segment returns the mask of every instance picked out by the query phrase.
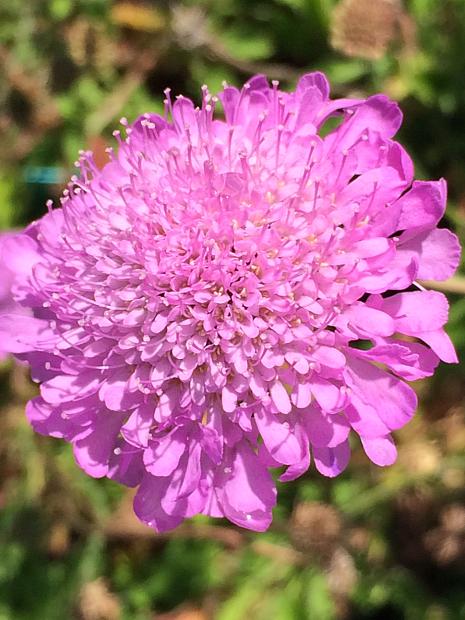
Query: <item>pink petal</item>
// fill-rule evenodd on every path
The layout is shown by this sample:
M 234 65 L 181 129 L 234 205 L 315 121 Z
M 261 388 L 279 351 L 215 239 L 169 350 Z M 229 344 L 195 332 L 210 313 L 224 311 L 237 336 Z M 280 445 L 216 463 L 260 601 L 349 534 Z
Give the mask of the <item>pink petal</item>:
M 403 244 L 402 237 L 399 246 L 399 251 L 408 253 L 418 258 L 419 266 L 417 278 L 422 279 L 440 280 L 445 280 L 453 275 L 457 268 L 460 260 L 461 249 L 457 236 L 446 229 L 433 229 L 433 230 L 422 233 L 410 239 Z
M 406 230 L 417 227 L 431 228 L 437 224 L 445 211 L 447 195 L 447 187 L 444 179 L 437 181 L 415 181 L 410 191 L 400 198 L 398 202 L 401 206 L 401 213 L 398 225 L 398 230 Z
M 366 453 L 372 462 L 379 466 L 386 466 L 391 465 L 396 461 L 397 455 L 397 450 L 394 442 L 391 436 L 389 435 L 383 437 L 371 438 L 361 437 L 361 442 Z
M 228 413 L 234 412 L 237 407 L 237 401 L 238 397 L 236 392 L 232 389 L 230 385 L 226 384 L 222 390 L 222 406 L 224 411 Z
M 181 457 L 184 453 L 186 449 L 186 433 L 181 429 L 171 433 L 162 438 L 158 438 L 150 442 L 143 455 L 143 459 L 146 470 L 155 476 L 170 476 L 178 466 Z
M 393 334 L 395 330 L 395 324 L 392 318 L 387 311 L 381 311 L 370 307 L 360 302 L 355 304 L 344 311 L 341 317 L 348 318 L 350 324 L 356 332 L 363 336 L 389 336 Z
M 310 442 L 314 447 L 334 447 L 344 442 L 348 437 L 350 430 L 350 426 L 343 416 L 338 414 L 327 415 L 316 407 L 310 407 L 304 414 L 304 420 Z
M 410 421 L 415 412 L 417 405 L 417 398 L 415 392 L 404 382 L 371 364 L 352 357 L 346 371 L 346 378 L 347 384 L 361 401 L 375 409 L 379 417 L 390 430 L 394 430 L 400 428 Z
M 271 384 L 270 393 L 272 400 L 279 412 L 286 414 L 291 413 L 292 407 L 288 392 L 280 381 L 276 380 L 275 382 Z
M 100 379 L 93 371 L 88 371 L 79 375 L 59 375 L 42 384 L 40 388 L 41 394 L 45 401 L 52 404 L 59 404 L 71 401 L 77 398 L 82 398 L 96 393 L 100 385 Z
M 121 484 L 131 487 L 139 485 L 145 472 L 142 460 L 142 452 L 134 450 L 132 446 L 123 441 L 117 442 L 117 449 L 113 450 L 109 460 L 107 477 Z
M 436 355 L 443 361 L 447 363 L 458 363 L 458 358 L 453 344 L 446 332 L 442 329 L 432 331 L 419 333 L 417 336 L 430 346 Z
M 345 355 L 339 350 L 333 347 L 325 346 L 323 345 L 315 347 L 312 351 L 312 357 L 317 361 L 326 366 L 330 368 L 339 369 L 344 367 L 346 362 Z
M 340 395 L 339 389 L 333 384 L 327 380 L 320 377 L 313 377 L 310 381 L 311 389 L 316 401 L 324 411 L 332 412 L 338 406 Z
M 136 495 L 134 499 L 134 511 L 140 520 L 159 532 L 167 531 L 176 527 L 183 521 L 184 517 L 182 514 L 174 516 L 167 514 L 162 507 L 162 501 L 169 483 L 169 478 L 158 478 L 147 473 L 143 478 Z
M 441 293 L 434 291 L 413 291 L 411 292 L 399 293 L 383 300 L 381 308 L 395 320 L 395 326 L 396 330 L 404 334 L 414 336 L 422 332 L 432 331 L 440 328 L 446 323 L 448 316 L 448 302 L 446 297 Z
M 352 428 L 360 435 L 367 437 L 377 437 L 388 434 L 390 430 L 386 423 L 381 419 L 375 406 L 366 402 L 359 398 L 355 393 L 350 394 L 350 405 L 346 407 L 345 414 Z
M 299 78 L 296 88 L 296 93 L 299 95 L 304 92 L 309 88 L 314 88 L 318 90 L 321 94 L 321 100 L 327 100 L 329 96 L 330 86 L 326 77 L 323 73 L 319 72 L 313 72 L 304 75 Z
M 307 448 L 304 443 L 302 434 L 295 428 L 290 426 L 289 422 L 280 422 L 274 414 L 263 408 L 256 413 L 255 418 L 256 424 L 265 444 L 273 458 L 280 463 L 285 464 L 293 464 L 298 462 L 302 459 L 303 455 Z
M 319 447 L 314 447 L 312 448 L 316 469 L 323 475 L 330 477 L 334 477 L 340 474 L 348 465 L 350 458 L 350 449 L 348 441 L 347 441 L 333 448 Z
M 292 392 L 291 397 L 292 402 L 297 408 L 301 409 L 305 408 L 310 404 L 312 396 L 311 385 L 307 382 L 297 382 Z
M 102 400 L 108 408 L 113 411 L 121 411 L 123 407 L 122 405 L 124 397 L 126 396 L 128 389 L 128 381 L 130 372 L 130 368 L 123 368 L 116 372 L 105 381 L 100 388 L 99 395 Z
M 4 314 L 0 315 L 0 335 L 1 349 L 6 352 L 13 353 L 23 353 L 35 350 L 50 351 L 54 349 L 58 340 L 58 336 L 50 329 L 49 322 L 44 320 L 17 313 L 19 314 Z
M 357 352 L 357 356 L 373 361 L 384 364 L 393 370 L 395 373 L 409 381 L 412 381 L 432 375 L 439 362 L 439 357 L 428 348 L 418 343 L 403 342 L 401 342 L 377 346 L 367 351 L 361 351 Z
M 28 235 L 23 233 L 9 236 L 2 244 L 2 258 L 7 268 L 17 275 L 30 276 L 33 268 L 37 263 L 43 260 L 39 250 L 37 242 Z
M 132 412 L 130 416 L 121 429 L 121 432 L 126 441 L 131 445 L 142 448 L 147 446 L 151 428 L 154 424 L 154 404 L 145 404 L 140 406 Z
M 90 476 L 98 478 L 106 476 L 108 472 L 109 462 L 113 452 L 120 429 L 123 417 L 113 412 L 98 412 L 90 431 L 85 433 L 83 437 L 75 440 L 73 444 L 73 450 L 76 461 L 81 468 Z
M 226 461 L 231 472 L 227 477 L 221 488 L 217 491 L 220 504 L 227 518 L 238 525 L 257 531 L 263 531 L 268 528 L 272 518 L 271 511 L 276 502 L 276 492 L 273 481 L 268 471 L 262 464 L 245 441 L 238 443 L 230 461 Z
M 286 471 L 279 477 L 279 481 L 284 482 L 292 481 L 296 479 L 305 473 L 308 469 L 310 465 L 310 451 L 311 450 L 307 449 L 302 459 L 297 463 L 291 465 L 287 467 Z

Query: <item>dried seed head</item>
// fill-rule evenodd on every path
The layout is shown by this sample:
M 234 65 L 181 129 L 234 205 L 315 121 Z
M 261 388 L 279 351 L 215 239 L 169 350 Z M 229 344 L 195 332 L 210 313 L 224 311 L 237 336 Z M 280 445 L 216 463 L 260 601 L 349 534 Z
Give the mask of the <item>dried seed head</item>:
M 332 506 L 319 502 L 303 502 L 298 504 L 294 510 L 291 520 L 290 533 L 293 543 L 298 550 L 317 556 L 322 559 L 330 558 L 334 552 L 339 540 L 342 528 L 342 524 L 341 519 L 338 513 Z
M 343 0 L 334 10 L 331 31 L 331 44 L 337 50 L 347 55 L 373 60 L 379 58 L 385 53 L 388 46 L 395 37 L 402 10 L 400 0 L 348 0 Z

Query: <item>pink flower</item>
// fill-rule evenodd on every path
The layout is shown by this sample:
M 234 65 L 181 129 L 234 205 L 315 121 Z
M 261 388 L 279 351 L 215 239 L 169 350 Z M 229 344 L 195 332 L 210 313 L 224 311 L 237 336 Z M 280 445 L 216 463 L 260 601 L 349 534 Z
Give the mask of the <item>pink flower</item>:
M 408 423 L 416 408 L 416 395 L 406 382 L 431 375 L 439 361 L 456 362 L 455 350 L 443 329 L 449 309 L 444 295 L 416 286 L 415 279 L 446 279 L 456 270 L 460 250 L 454 234 L 436 227 L 446 207 L 446 182 L 414 182 L 412 162 L 403 148 L 392 139 L 401 124 L 401 111 L 386 97 L 330 100 L 328 83 L 320 72 L 302 76 L 294 93 L 283 92 L 257 75 L 240 90 L 227 86 L 219 96 L 226 119 L 213 115 L 219 100 L 203 88 L 201 110 L 181 95 L 172 103 L 167 90 L 165 118 L 148 113 L 126 128 L 126 139 L 116 132 L 118 148 L 102 171 L 95 167 L 90 153 L 81 153 L 79 177 L 73 178 L 58 210 L 52 210 L 9 242 L 16 300 L 34 311 L 34 318 L 4 314 L 0 322 L 2 345 L 30 363 L 34 379 L 41 382 L 41 396 L 28 403 L 27 416 L 37 432 L 71 441 L 78 464 L 93 477 L 107 476 L 138 489 L 134 507 L 139 518 L 160 532 L 198 513 L 221 517 L 254 531 L 267 529 L 277 496 L 269 468 L 285 465 L 281 480 L 294 480 L 308 469 L 311 456 L 319 473 L 334 477 L 346 467 L 350 458 L 349 433 L 356 431 L 370 460 L 381 466 L 393 464 L 397 452 L 390 433 Z M 330 116 L 342 122 L 324 138 L 318 133 Z

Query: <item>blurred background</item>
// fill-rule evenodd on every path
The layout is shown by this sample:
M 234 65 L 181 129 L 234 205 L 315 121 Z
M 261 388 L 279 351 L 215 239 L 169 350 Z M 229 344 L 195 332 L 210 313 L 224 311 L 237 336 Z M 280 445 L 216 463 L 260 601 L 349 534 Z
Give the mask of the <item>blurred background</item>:
M 75 466 L 69 446 L 59 441 L 34 435 L 24 419 L 24 403 L 36 393 L 25 369 L 6 360 L 0 366 L 0 620 L 241 620 L 253 615 L 254 620 L 406 619 L 451 620 L 465 618 L 465 424 L 464 420 L 465 366 L 442 367 L 434 380 L 417 383 L 421 409 L 412 423 L 396 435 L 400 446 L 398 464 L 384 471 L 372 465 L 357 447 L 348 471 L 335 480 L 325 479 L 311 471 L 293 484 L 281 485 L 274 523 L 267 534 L 253 534 L 222 522 L 198 518 L 167 535 L 156 535 L 133 518 L 130 492 L 107 480 L 91 480 Z M 465 238 L 465 1 L 461 0 L 189 0 L 151 2 L 140 0 L 0 0 L 0 229 L 19 227 L 42 215 L 46 198 L 57 198 L 72 171 L 78 149 L 92 149 L 102 165 L 112 132 L 123 114 L 131 120 L 144 111 L 160 111 L 164 87 L 197 98 L 204 82 L 215 92 L 224 80 L 239 85 L 257 71 L 280 80 L 283 88 L 292 87 L 300 73 L 318 68 L 328 74 L 336 96 L 365 96 L 381 91 L 400 101 L 405 118 L 400 138 L 414 157 L 418 179 L 447 178 L 450 198 L 445 224 Z M 440 286 L 451 298 L 450 332 L 460 352 L 465 348 L 465 279 L 461 274 Z

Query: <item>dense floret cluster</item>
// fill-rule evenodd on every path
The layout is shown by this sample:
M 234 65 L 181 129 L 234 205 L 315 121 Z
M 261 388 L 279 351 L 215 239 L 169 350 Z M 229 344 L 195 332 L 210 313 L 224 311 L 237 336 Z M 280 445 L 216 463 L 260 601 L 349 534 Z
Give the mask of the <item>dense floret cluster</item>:
M 78 175 L 72 179 L 61 205 L 6 242 L 5 262 L 14 276 L 14 300 L 33 310 L 34 318 L 9 313 L 0 318 L 2 347 L 30 363 L 33 378 L 40 383 L 40 395 L 27 405 L 27 416 L 36 431 L 72 442 L 77 463 L 91 476 L 106 476 L 138 489 L 134 507 L 139 518 L 159 531 L 175 527 L 185 518 L 200 513 L 226 518 L 242 527 L 266 530 L 277 495 L 269 468 L 287 466 L 279 479 L 289 481 L 306 472 L 312 459 L 317 470 L 328 477 L 338 475 L 350 461 L 349 433 L 357 433 L 369 458 L 378 465 L 390 465 L 397 456 L 391 433 L 408 422 L 416 408 L 416 395 L 406 382 L 431 375 L 439 361 L 456 362 L 455 352 L 443 329 L 449 309 L 444 295 L 421 288 L 416 279 L 445 279 L 454 272 L 460 254 L 455 235 L 436 226 L 445 210 L 446 182 L 414 182 L 411 158 L 393 137 L 402 123 L 398 106 L 381 94 L 364 100 L 330 99 L 328 83 L 321 73 L 303 76 L 290 94 L 257 75 L 239 90 L 227 85 L 217 98 L 203 88 L 201 108 L 180 95 L 173 103 L 167 90 L 165 117 L 147 113 L 116 136 L 118 146 L 103 169 L 97 169 L 90 153 L 81 153 Z M 224 116 L 214 112 L 221 104 Z

